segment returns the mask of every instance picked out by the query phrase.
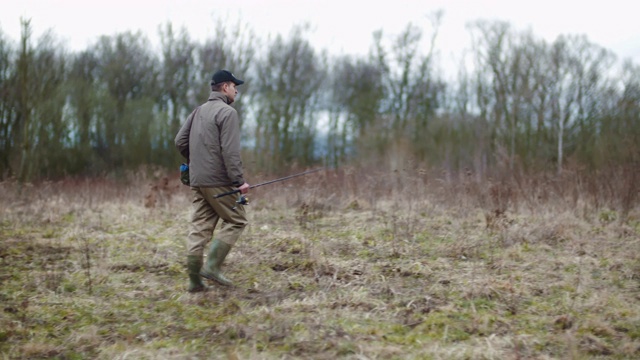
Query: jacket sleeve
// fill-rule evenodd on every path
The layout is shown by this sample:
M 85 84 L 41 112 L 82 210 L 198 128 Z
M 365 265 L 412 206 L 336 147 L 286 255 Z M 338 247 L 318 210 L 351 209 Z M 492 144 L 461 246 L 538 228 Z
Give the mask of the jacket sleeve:
M 189 160 L 189 140 L 191 127 L 193 119 L 197 111 L 197 108 L 189 115 L 176 136 L 175 141 L 175 145 L 179 152 L 185 159 Z
M 220 124 L 220 138 L 221 152 L 228 176 L 234 186 L 240 186 L 245 183 L 243 176 L 243 170 L 241 156 L 240 131 L 240 121 L 236 109 L 230 109 L 229 113 L 225 116 Z

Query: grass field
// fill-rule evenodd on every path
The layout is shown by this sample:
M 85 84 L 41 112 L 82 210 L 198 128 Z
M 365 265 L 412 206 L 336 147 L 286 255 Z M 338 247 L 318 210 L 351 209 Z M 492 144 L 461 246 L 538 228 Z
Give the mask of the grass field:
M 227 259 L 224 273 L 237 284 L 234 288 L 211 287 L 205 294 L 186 293 L 185 238 L 188 230 L 189 190 L 174 179 L 144 178 L 140 186 L 124 186 L 104 181 L 74 180 L 21 187 L 13 182 L 0 183 L 0 359 L 303 359 L 627 359 L 640 358 L 640 210 L 634 201 L 608 202 L 584 189 L 544 183 L 478 183 L 471 181 L 448 182 L 408 173 L 371 177 L 346 172 L 308 177 L 257 189 L 251 195 L 248 210 L 251 224 Z

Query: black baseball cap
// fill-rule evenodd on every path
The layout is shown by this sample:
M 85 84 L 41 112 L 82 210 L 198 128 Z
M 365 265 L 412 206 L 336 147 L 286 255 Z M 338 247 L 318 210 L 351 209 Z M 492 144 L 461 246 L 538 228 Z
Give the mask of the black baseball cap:
M 220 70 L 213 74 L 211 82 L 211 85 L 214 85 L 229 81 L 232 82 L 237 85 L 240 85 L 244 83 L 244 81 L 236 78 L 230 71 L 226 70 Z

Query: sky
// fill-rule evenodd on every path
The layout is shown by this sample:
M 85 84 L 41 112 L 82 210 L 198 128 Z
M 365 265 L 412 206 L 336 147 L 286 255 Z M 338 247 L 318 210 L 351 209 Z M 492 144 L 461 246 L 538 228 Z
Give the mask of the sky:
M 4 36 L 16 42 L 20 39 L 20 18 L 30 19 L 35 40 L 49 29 L 73 51 L 84 50 L 102 35 L 112 35 L 126 31 L 142 31 L 154 45 L 158 43 L 158 27 L 169 22 L 177 29 L 185 27 L 193 40 L 202 41 L 210 37 L 216 27 L 216 22 L 227 19 L 230 24 L 245 23 L 262 39 L 279 34 L 287 37 L 295 26 L 308 23 L 311 27 L 306 37 L 317 50 L 327 50 L 330 54 L 364 55 L 370 50 L 373 32 L 380 29 L 389 37 L 399 34 L 410 23 L 423 27 L 427 38 L 432 30 L 429 15 L 442 10 L 441 23 L 435 49 L 442 63 L 457 63 L 465 49 L 470 49 L 471 39 L 467 24 L 479 20 L 499 20 L 509 22 L 516 31 L 532 30 L 533 35 L 552 42 L 561 34 L 586 35 L 591 42 L 607 48 L 617 55 L 619 60 L 630 59 L 640 65 L 640 5 L 628 0 L 591 1 L 585 0 L 543 0 L 529 1 L 507 0 L 288 0 L 174 0 L 0 0 L 0 28 Z M 425 53 L 429 44 L 425 38 Z

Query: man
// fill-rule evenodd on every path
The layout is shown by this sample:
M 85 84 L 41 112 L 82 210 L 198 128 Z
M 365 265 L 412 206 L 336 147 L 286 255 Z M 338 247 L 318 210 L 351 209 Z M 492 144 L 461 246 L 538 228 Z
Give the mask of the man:
M 197 292 L 206 290 L 200 276 L 230 287 L 233 283 L 222 274 L 221 265 L 248 223 L 243 205 L 235 203 L 235 196 L 226 196 L 216 199 L 217 194 L 237 189 L 243 194 L 247 193 L 250 186 L 244 181 L 240 148 L 240 120 L 237 112 L 231 105 L 238 94 L 236 87 L 244 83 L 227 70 L 219 70 L 212 77 L 210 95 L 207 102 L 192 112 L 177 134 L 175 144 L 180 153 L 188 160 L 190 185 L 193 193 L 191 221 L 191 229 L 187 241 L 187 264 L 189 281 L 188 292 Z M 223 225 L 211 243 L 206 263 L 203 268 L 203 255 L 206 244 L 212 239 L 214 230 L 220 218 Z

